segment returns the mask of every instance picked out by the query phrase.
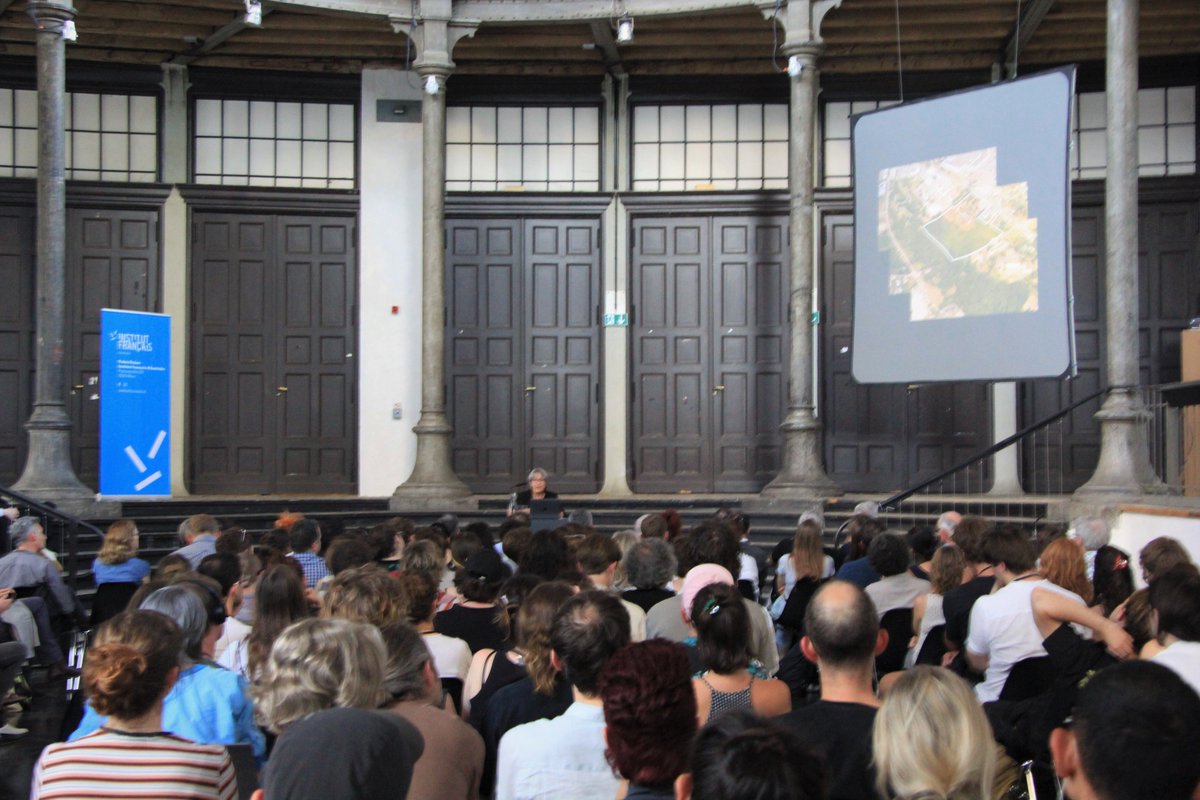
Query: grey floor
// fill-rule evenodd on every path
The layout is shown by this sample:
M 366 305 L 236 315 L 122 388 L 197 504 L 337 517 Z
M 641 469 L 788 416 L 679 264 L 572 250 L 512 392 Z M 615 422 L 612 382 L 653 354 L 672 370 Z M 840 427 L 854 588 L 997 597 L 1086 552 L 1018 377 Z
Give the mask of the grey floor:
M 24 800 L 30 796 L 30 784 L 34 766 L 44 746 L 62 739 L 62 728 L 67 706 L 67 700 L 61 681 L 50 685 L 40 684 L 45 678 L 43 670 L 35 670 L 32 676 L 38 692 L 16 724 L 30 731 L 22 738 L 0 742 L 0 800 Z

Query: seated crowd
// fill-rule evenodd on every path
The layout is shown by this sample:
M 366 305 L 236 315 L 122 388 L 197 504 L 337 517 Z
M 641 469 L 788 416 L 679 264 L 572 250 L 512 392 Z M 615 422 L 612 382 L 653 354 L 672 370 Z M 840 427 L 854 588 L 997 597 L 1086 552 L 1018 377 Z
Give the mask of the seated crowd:
M 1061 789 L 1073 800 L 1200 799 L 1200 764 L 1190 755 L 1200 732 L 1200 573 L 1184 547 L 1163 536 L 1138 553 L 1145 588 L 1136 589 L 1131 555 L 1109 545 L 1106 522 L 1095 517 L 1036 532 L 948 511 L 932 526 L 892 532 L 869 503 L 849 521 L 845 545 L 825 552 L 820 512 L 802 515 L 795 534 L 770 551 L 752 545 L 747 515 L 728 511 L 686 530 L 675 511 L 644 516 L 632 530 L 610 536 L 578 521 L 535 533 L 518 510 L 496 529 L 447 515 L 425 528 L 398 517 L 366 530 L 336 530 L 336 521 L 285 514 L 255 545 L 247 533 L 200 514 L 180 525 L 181 548 L 152 568 L 138 556 L 138 528 L 128 519 L 112 524 L 92 570 L 99 588 L 81 680 L 85 705 L 68 740 L 45 748 L 34 771 L 31 797 L 70 797 L 255 798 L 580 798 L 954 800 L 1048 796 Z M 10 525 L 15 550 L 0 561 L 0 692 L 8 694 L 31 659 L 56 678 L 66 671 L 51 617 L 83 618 L 82 607 L 62 582 L 37 520 L 21 517 Z M 13 739 L 24 732 L 9 722 L 0 734 Z

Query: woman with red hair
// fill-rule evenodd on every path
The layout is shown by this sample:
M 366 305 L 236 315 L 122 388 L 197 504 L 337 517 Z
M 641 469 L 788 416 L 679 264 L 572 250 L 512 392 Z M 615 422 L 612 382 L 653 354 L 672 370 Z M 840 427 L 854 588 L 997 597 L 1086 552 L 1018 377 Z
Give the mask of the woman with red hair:
M 627 645 L 611 657 L 600 676 L 599 686 L 606 726 L 607 758 L 617 772 L 629 782 L 626 800 L 672 800 L 676 778 L 688 770 L 688 756 L 697 725 L 696 705 L 686 651 L 682 645 L 660 638 Z

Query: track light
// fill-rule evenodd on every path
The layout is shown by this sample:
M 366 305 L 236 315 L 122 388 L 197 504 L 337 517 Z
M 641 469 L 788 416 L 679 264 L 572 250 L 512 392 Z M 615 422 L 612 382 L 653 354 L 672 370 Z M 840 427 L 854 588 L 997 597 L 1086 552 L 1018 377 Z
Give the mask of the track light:
M 65 41 L 74 42 L 78 40 L 78 34 L 76 26 L 73 20 L 65 20 L 60 34 Z
M 628 43 L 633 41 L 634 35 L 634 21 L 633 17 L 627 14 L 620 17 L 617 23 L 616 43 Z
M 261 27 L 262 21 L 262 8 L 260 0 L 244 0 L 245 9 L 244 24 L 253 27 Z

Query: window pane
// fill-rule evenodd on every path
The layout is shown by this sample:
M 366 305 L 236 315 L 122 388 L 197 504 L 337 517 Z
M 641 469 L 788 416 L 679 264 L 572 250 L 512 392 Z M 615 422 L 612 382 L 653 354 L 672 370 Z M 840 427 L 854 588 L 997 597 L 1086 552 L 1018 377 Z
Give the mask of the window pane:
M 633 142 L 658 142 L 658 111 L 657 107 L 639 106 L 633 109 Z
M 477 108 L 472 109 L 472 118 L 471 141 L 475 143 L 494 143 L 496 139 L 496 108 Z
M 157 107 L 156 98 L 150 96 L 136 95 L 129 98 L 130 108 L 130 130 L 137 133 L 155 133 L 157 129 Z
M 573 142 L 574 137 L 574 114 L 572 108 L 556 107 L 549 110 L 549 141 L 557 144 Z
M 447 129 L 446 138 L 447 142 L 458 143 L 470 143 L 470 123 L 471 109 L 467 107 L 448 107 L 446 113 L 446 125 Z
M 95 94 L 77 94 L 73 96 L 72 123 L 74 130 L 99 131 L 101 127 L 100 120 L 100 97 Z M 36 126 L 36 96 L 22 91 L 17 93 L 17 125 L 22 126 L 31 123 Z M 31 111 L 23 111 L 21 100 L 22 96 L 28 94 L 31 98 Z
M 737 107 L 730 105 L 712 107 L 712 137 L 714 141 L 737 141 Z
M 575 140 L 577 144 L 599 144 L 599 110 L 594 107 L 575 108 Z
M 250 105 L 250 136 L 261 138 L 273 138 L 275 134 L 275 102 L 252 101 Z
M 524 142 L 529 143 L 545 143 L 547 139 L 547 108 L 525 108 L 524 113 Z
M 660 109 L 660 142 L 684 142 L 684 108 L 680 106 L 665 106 Z
M 330 140 L 348 142 L 355 139 L 354 121 L 354 106 L 346 104 L 334 104 L 329 106 L 329 136 Z
M 788 107 L 782 104 L 771 104 L 764 107 L 764 139 L 780 141 L 785 141 L 789 138 Z
M 1165 91 L 1161 89 L 1141 89 L 1138 93 L 1138 122 L 1139 126 L 1154 125 L 1162 125 L 1165 121 Z
M 687 106 L 686 117 L 686 139 L 693 142 L 702 141 L 711 141 L 711 107 L 704 105 Z
M 248 101 L 226 100 L 223 104 L 223 117 L 222 132 L 225 136 L 242 137 L 248 136 L 249 132 L 248 117 Z
M 328 105 L 321 103 L 304 103 L 302 110 L 302 131 L 304 139 L 328 139 Z
M 523 117 L 521 108 L 503 107 L 497 110 L 497 138 L 499 142 L 518 144 L 522 141 Z
M 122 95 L 102 95 L 101 100 L 101 122 L 102 130 L 109 132 L 123 132 L 128 130 L 129 124 L 129 97 Z
M 301 135 L 301 104 L 284 102 L 277 104 L 276 115 L 277 137 L 289 139 L 299 139 Z

